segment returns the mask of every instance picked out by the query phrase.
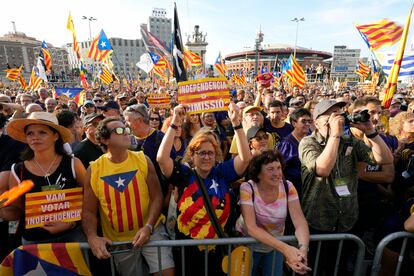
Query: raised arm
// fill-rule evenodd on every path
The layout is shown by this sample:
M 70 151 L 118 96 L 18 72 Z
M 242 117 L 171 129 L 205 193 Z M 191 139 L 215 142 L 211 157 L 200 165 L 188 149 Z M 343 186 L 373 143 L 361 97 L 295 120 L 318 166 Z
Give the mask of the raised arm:
M 157 161 L 164 176 L 168 178 L 171 176 L 173 169 L 174 164 L 172 159 L 170 155 L 174 141 L 175 130 L 173 127 L 177 125 L 181 125 L 185 114 L 185 109 L 183 105 L 179 105 L 174 108 L 172 120 L 170 126 L 166 132 L 161 143 L 157 153 Z
M 246 136 L 241 125 L 239 113 L 241 112 L 237 105 L 232 102 L 229 105 L 229 109 L 228 114 L 231 121 L 232 125 L 235 130 L 236 144 L 237 144 L 238 154 L 234 159 L 234 166 L 236 173 L 240 176 L 242 175 L 248 166 L 252 156 L 249 147 Z

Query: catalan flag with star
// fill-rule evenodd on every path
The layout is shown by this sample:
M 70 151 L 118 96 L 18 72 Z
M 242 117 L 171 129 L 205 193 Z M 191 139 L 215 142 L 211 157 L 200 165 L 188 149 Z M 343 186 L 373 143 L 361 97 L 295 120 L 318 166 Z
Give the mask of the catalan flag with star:
M 101 31 L 93 40 L 91 44 L 90 48 L 88 52 L 88 57 L 97 61 L 104 61 L 108 59 L 113 51 L 112 47 L 104 31 L 102 29 Z
M 0 275 L 4 276 L 33 275 L 57 275 L 61 276 L 92 275 L 84 259 L 79 243 L 52 243 L 47 244 L 33 244 L 20 246 L 16 249 L 4 259 L 0 266 Z
M 221 55 L 221 53 L 220 52 L 215 62 L 214 66 L 219 73 L 222 77 L 226 77 L 225 74 L 225 73 L 227 69 L 225 65 L 222 60 Z
M 150 197 L 148 185 L 146 181 L 148 171 L 146 157 L 142 151 L 136 152 L 128 151 L 128 158 L 119 165 L 110 162 L 106 155 L 103 155 L 95 161 L 91 162 L 90 166 L 91 172 L 91 188 L 98 200 L 100 206 L 99 210 L 100 214 L 102 228 L 104 236 L 113 241 L 130 241 L 134 238 L 136 231 L 145 225 L 148 219 L 150 202 Z M 160 216 L 158 222 L 162 221 L 164 217 Z
M 403 28 L 394 22 L 387 19 L 382 19 L 380 21 L 368 24 L 356 25 L 356 29 L 357 28 L 361 36 L 367 45 L 371 50 L 377 50 L 385 46 L 391 46 L 398 42 L 401 38 L 403 32 Z

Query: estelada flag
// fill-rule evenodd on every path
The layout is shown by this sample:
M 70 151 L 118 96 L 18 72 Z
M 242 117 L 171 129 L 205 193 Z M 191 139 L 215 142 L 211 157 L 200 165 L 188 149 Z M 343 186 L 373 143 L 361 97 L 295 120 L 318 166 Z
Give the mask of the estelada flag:
M 81 102 L 81 100 L 83 93 L 82 93 L 84 89 L 82 88 L 71 88 L 59 87 L 55 87 L 55 91 L 57 96 L 59 96 L 63 94 L 67 96 L 69 98 L 73 100 L 79 105 Z
M 0 275 L 4 276 L 37 275 L 57 275 L 61 276 L 88 275 L 92 275 L 84 259 L 79 243 L 51 243 L 47 244 L 33 244 L 20 246 L 7 256 L 0 265 Z

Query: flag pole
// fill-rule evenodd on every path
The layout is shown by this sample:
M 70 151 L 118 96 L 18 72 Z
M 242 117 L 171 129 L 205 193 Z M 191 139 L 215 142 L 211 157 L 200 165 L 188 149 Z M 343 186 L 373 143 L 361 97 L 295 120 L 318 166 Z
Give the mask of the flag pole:
M 403 31 L 400 45 L 397 51 L 391 71 L 387 79 L 384 98 L 382 104 L 386 110 L 390 107 L 392 99 L 397 87 L 398 77 L 400 70 L 404 53 L 410 25 L 411 21 L 411 17 L 414 6 L 414 2 L 413 2 L 407 18 L 405 26 Z

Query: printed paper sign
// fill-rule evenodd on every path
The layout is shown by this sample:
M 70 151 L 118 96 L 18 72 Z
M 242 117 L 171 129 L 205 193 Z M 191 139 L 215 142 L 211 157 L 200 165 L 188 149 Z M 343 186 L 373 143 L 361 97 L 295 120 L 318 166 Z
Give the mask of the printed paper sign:
M 159 93 L 152 93 L 148 95 L 147 100 L 149 107 L 154 108 L 170 108 L 170 95 L 167 93 L 157 94 Z
M 43 226 L 45 223 L 54 221 L 67 222 L 77 221 L 81 220 L 81 216 L 83 196 L 83 192 L 82 188 L 73 188 L 71 189 L 46 191 L 26 194 L 25 210 L 26 224 L 26 229 Z
M 229 89 L 227 79 L 223 78 L 206 78 L 204 79 L 187 81 L 178 83 L 178 102 L 187 106 L 187 112 L 191 114 L 206 112 L 213 112 L 217 111 L 228 110 L 230 99 Z

